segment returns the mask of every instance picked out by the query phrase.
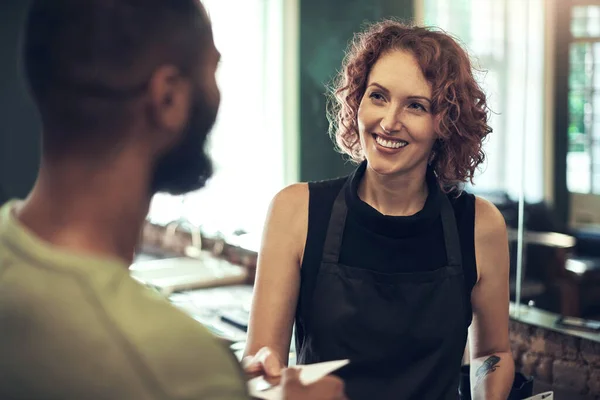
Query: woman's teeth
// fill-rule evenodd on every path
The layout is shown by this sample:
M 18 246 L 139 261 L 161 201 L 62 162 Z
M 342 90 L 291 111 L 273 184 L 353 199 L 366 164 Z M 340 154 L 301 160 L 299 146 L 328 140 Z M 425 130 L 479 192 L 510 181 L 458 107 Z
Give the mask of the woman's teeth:
M 405 141 L 399 140 L 388 140 L 384 139 L 377 135 L 375 138 L 376 142 L 383 147 L 395 149 L 403 147 L 409 144 Z

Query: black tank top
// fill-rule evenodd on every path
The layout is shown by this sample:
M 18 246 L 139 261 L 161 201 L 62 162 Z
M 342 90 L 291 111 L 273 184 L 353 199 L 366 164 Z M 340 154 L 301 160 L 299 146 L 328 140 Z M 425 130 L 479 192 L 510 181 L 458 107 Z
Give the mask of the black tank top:
M 411 216 L 385 216 L 358 198 L 358 186 L 366 168 L 364 161 L 358 168 L 354 177 L 345 194 L 348 210 L 340 255 L 340 262 L 351 267 L 375 270 L 390 273 L 435 270 L 447 265 L 446 252 L 440 212 L 441 208 L 441 191 L 433 171 L 427 171 L 428 196 L 422 210 Z M 348 177 L 318 182 L 309 182 L 309 203 L 308 230 L 302 266 L 302 280 L 308 274 L 317 273 L 322 257 L 327 228 L 334 201 Z M 463 191 L 459 194 L 449 194 L 448 197 L 454 209 L 461 245 L 467 304 L 470 312 L 470 302 L 471 292 L 477 279 L 474 239 L 475 197 Z M 300 296 L 305 292 L 301 289 Z M 472 313 L 468 312 L 469 319 Z

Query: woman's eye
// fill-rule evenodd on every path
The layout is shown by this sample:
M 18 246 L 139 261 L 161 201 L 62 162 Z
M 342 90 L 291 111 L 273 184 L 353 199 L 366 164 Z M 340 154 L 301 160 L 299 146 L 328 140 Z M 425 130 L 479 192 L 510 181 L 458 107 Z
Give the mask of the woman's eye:
M 372 99 L 380 101 L 385 100 L 385 98 L 381 94 L 376 92 L 372 92 L 369 97 Z
M 411 103 L 409 107 L 415 109 L 426 112 L 427 110 L 422 104 L 418 103 Z

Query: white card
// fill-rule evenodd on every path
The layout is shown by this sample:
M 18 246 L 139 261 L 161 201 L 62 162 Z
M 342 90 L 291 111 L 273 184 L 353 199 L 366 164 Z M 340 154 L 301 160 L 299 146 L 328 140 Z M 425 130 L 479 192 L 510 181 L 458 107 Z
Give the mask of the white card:
M 313 383 L 325 376 L 349 363 L 349 360 L 335 360 L 337 361 L 332 361 L 306 365 L 297 365 L 291 368 L 296 368 L 300 370 L 300 380 L 304 385 Z M 279 385 L 263 391 L 259 389 L 264 386 L 266 380 L 261 376 L 252 379 L 248 381 L 248 389 L 251 397 L 268 400 L 281 399 L 281 386 Z
M 534 396 L 530 397 L 524 400 L 552 400 L 554 399 L 552 390 L 551 392 L 546 392 L 538 394 Z

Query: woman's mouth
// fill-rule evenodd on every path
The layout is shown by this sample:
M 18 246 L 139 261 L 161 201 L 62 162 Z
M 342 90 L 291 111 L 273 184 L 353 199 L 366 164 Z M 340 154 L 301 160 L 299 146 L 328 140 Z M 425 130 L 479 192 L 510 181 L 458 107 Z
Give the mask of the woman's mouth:
M 405 141 L 400 139 L 394 139 L 384 138 L 376 134 L 373 134 L 375 141 L 378 145 L 387 149 L 399 149 L 404 147 L 408 145 L 408 142 Z

